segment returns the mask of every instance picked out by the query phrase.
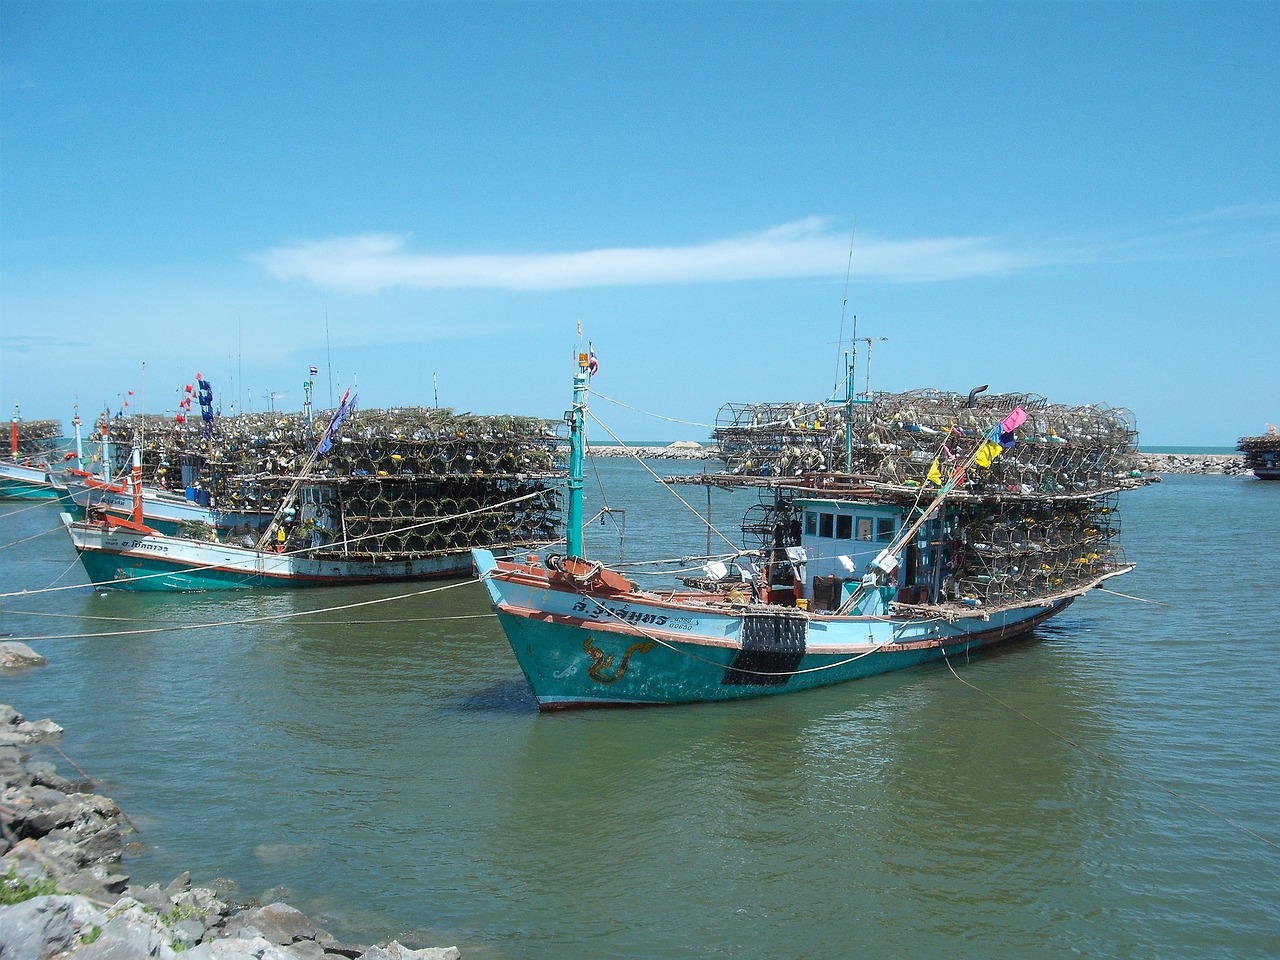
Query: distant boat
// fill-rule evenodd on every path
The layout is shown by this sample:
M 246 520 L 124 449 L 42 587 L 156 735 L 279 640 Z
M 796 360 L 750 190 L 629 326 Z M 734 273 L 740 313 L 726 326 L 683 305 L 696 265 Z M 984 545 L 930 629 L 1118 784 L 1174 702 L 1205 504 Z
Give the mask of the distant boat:
M 436 556 L 396 558 L 342 557 L 340 550 L 323 551 L 305 548 L 291 548 L 281 551 L 162 534 L 144 524 L 105 515 L 90 521 L 76 521 L 64 512 L 62 517 L 90 580 L 105 587 L 138 591 L 196 591 L 274 587 L 296 588 L 430 579 L 464 575 L 471 565 L 465 550 Z
M 589 354 L 580 354 L 570 417 L 567 544 L 563 555 L 540 553 L 500 560 L 490 549 L 473 550 L 475 566 L 540 709 L 722 701 L 792 692 L 905 668 L 1013 640 L 1058 614 L 1082 594 L 1133 567 L 1118 560 L 1104 543 L 1076 550 L 1062 565 L 1074 564 L 1066 579 L 1047 579 L 1035 595 L 1013 595 L 994 602 L 946 594 L 940 572 L 962 555 L 948 541 L 963 516 L 983 508 L 983 498 L 955 490 L 991 435 L 969 440 L 975 450 L 942 483 L 928 508 L 915 507 L 921 490 L 873 483 L 851 474 L 832 474 L 766 482 L 787 505 L 763 526 L 767 546 L 748 561 L 741 553 L 734 561 L 743 575 L 731 587 L 660 593 L 642 589 L 618 572 L 585 557 L 582 536 L 584 433 Z M 1029 514 L 1035 505 L 1092 504 L 1104 493 L 1039 493 L 1003 493 Z M 804 557 L 820 555 L 843 537 L 850 556 L 837 557 L 853 575 L 842 577 L 805 573 Z M 1016 428 L 1019 419 L 1012 412 L 996 426 Z
M 15 405 L 11 429 L 11 447 L 9 459 L 0 459 L 0 499 L 11 500 L 45 500 L 56 499 L 58 495 L 52 467 L 45 454 L 23 455 L 20 450 L 19 426 L 20 420 L 17 406 Z
M 58 491 L 48 463 L 40 458 L 24 459 L 0 460 L 0 499 L 9 500 L 48 500 L 57 499 Z
M 259 531 L 272 519 L 275 510 L 230 510 L 210 505 L 206 496 L 204 502 L 145 484 L 141 486 L 142 523 L 163 534 L 176 534 L 194 524 L 202 524 L 217 532 L 225 533 L 237 528 Z M 104 481 L 92 474 L 74 470 L 68 472 L 60 494 L 64 509 L 75 519 L 85 519 L 89 510 L 95 509 L 120 519 L 133 518 L 136 496 L 123 484 Z
M 402 541 L 405 550 L 388 549 L 391 538 L 385 530 L 374 536 L 355 534 L 343 520 L 340 495 L 328 501 L 323 483 L 310 486 L 309 476 L 317 459 L 331 449 L 337 429 L 355 406 L 355 397 L 347 397 L 268 522 L 259 529 L 241 526 L 219 539 L 212 523 L 189 519 L 179 521 L 182 535 L 162 532 L 146 519 L 148 501 L 154 510 L 161 500 L 144 498 L 140 449 L 135 442 L 127 491 L 133 510 L 127 519 L 97 503 L 90 506 L 83 520 L 64 512 L 62 518 L 91 582 L 107 587 L 138 591 L 191 591 L 278 587 L 291 588 L 422 580 L 466 575 L 471 565 L 468 545 L 436 537 L 431 542 L 444 545 L 428 550 L 426 531 L 503 509 L 507 503 L 482 505 L 445 516 L 404 519 Z M 421 549 L 408 549 L 411 539 L 421 542 Z M 516 500 L 524 502 L 537 494 L 523 494 Z M 480 542 L 499 542 L 480 535 Z M 182 505 L 166 503 L 166 510 Z
M 1259 480 L 1280 480 L 1280 437 L 1275 426 L 1268 424 L 1266 435 L 1251 437 L 1243 437 L 1238 440 L 1237 450 L 1244 454 L 1245 465 Z

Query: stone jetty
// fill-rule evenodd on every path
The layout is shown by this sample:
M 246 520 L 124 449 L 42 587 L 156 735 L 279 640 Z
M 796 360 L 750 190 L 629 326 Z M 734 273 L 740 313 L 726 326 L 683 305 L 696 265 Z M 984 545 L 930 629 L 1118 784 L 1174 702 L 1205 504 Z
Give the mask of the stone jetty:
M 411 949 L 394 940 L 380 945 L 366 946 L 339 942 L 293 907 L 278 902 L 235 905 L 224 900 L 225 892 L 194 885 L 186 872 L 166 886 L 133 884 L 123 869 L 124 838 L 134 831 L 128 817 L 111 799 L 92 793 L 93 783 L 62 777 L 54 763 L 31 758 L 43 743 L 52 750 L 63 729 L 49 720 L 30 722 L 10 706 L 0 705 L 0 902 L 0 960 L 163 960 L 284 960 L 458 960 L 457 947 Z M 17 663 L 23 655 L 20 649 L 8 653 Z
M 1144 472 L 1163 474 L 1238 475 L 1249 472 L 1243 457 L 1237 454 L 1151 454 L 1139 452 L 1136 456 L 1139 462 L 1139 468 Z

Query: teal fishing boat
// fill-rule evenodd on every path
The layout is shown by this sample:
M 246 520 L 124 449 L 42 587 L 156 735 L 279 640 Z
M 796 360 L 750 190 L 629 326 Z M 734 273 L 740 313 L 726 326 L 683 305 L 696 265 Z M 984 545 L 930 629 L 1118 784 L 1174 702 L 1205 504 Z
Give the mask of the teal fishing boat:
M 1013 446 L 1028 414 L 1019 406 L 996 415 L 988 430 L 955 429 L 941 448 L 956 459 L 922 464 L 919 480 L 889 482 L 848 472 L 827 471 L 756 480 L 771 497 L 765 517 L 747 525 L 763 531 L 762 548 L 733 554 L 714 580 L 684 591 L 658 592 L 642 589 L 621 573 L 583 555 L 582 492 L 590 354 L 579 355 L 571 412 L 566 545 L 564 551 L 500 558 L 489 550 L 473 550 L 476 573 L 485 586 L 523 674 L 542 710 L 731 700 L 800 691 L 918 665 L 1020 638 L 1090 590 L 1130 569 L 1105 525 L 1113 515 L 1110 496 L 1142 481 L 1121 471 L 1097 481 L 1003 484 L 995 491 L 969 478 Z M 1027 541 L 1036 523 L 1056 532 L 1079 529 L 1057 554 L 1048 536 L 1029 544 L 1008 538 L 1010 529 Z M 1038 445 L 1066 469 L 1070 441 L 1045 427 L 1046 442 Z M 839 437 L 847 444 L 856 424 L 850 414 Z M 815 417 L 797 428 L 813 434 L 819 423 Z M 937 431 L 913 422 L 917 437 Z

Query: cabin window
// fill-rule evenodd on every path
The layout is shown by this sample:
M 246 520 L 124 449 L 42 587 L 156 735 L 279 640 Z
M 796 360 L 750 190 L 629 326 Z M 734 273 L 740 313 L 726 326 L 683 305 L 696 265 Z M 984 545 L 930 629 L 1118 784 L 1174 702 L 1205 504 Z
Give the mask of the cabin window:
M 859 517 L 857 520 L 857 539 L 861 541 L 872 541 L 872 519 L 867 517 Z
M 819 532 L 819 536 L 826 538 L 833 538 L 834 517 L 832 514 L 824 513 L 820 515 Z
M 817 513 L 810 511 L 806 511 L 805 516 L 805 527 L 804 531 L 807 536 L 815 536 L 817 533 Z
M 852 524 L 853 518 L 847 515 L 837 515 L 836 520 L 836 539 L 852 539 Z
M 895 521 L 891 518 L 879 518 L 877 521 L 876 540 L 880 542 L 891 542 L 895 532 Z

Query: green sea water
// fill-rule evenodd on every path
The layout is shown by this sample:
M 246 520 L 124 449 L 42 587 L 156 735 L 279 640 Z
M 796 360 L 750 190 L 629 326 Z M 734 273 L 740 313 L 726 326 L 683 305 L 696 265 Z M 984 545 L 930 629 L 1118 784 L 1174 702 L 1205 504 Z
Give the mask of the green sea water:
M 27 638 L 49 665 L 0 676 L 0 700 L 67 727 L 60 746 L 139 825 L 125 867 L 139 883 L 166 882 L 188 869 L 197 883 L 228 877 L 244 897 L 284 898 L 341 938 L 461 947 L 464 958 L 879 957 L 1003 958 L 1275 958 L 1280 930 L 1280 640 L 1264 612 L 1277 587 L 1280 486 L 1245 477 L 1174 476 L 1123 497 L 1123 548 L 1138 570 L 1108 585 L 1136 600 L 1095 591 L 1028 640 L 990 654 L 796 695 L 742 703 L 539 715 L 478 584 L 180 595 L 12 594 L 83 579 L 52 506 L 0 504 L 0 631 Z M 588 473 L 588 518 L 607 505 L 616 511 L 588 528 L 590 550 L 605 559 L 680 558 L 707 551 L 703 526 L 633 461 L 602 459 Z M 753 495 L 680 487 L 684 498 L 730 536 Z M 701 463 L 653 462 L 657 472 L 701 472 Z M 260 618 L 304 610 L 314 615 L 275 622 Z

